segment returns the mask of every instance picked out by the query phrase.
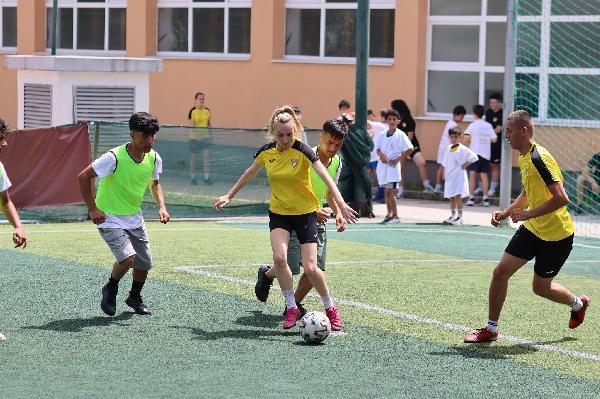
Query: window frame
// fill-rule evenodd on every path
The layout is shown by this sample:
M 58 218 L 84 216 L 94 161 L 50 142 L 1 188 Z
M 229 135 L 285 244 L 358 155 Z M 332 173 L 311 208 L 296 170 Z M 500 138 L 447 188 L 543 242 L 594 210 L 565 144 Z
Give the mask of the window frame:
M 76 0 L 63 0 L 58 3 L 58 8 L 62 8 L 73 9 L 73 48 L 69 49 L 59 48 L 57 45 L 56 52 L 57 55 L 64 55 L 77 54 L 125 56 L 126 54 L 126 48 L 123 50 L 109 50 L 109 17 L 110 9 L 125 9 L 127 14 L 127 0 L 109 0 L 86 3 L 81 3 Z M 104 24 L 104 50 L 90 49 L 77 49 L 78 41 L 78 27 L 79 9 L 104 9 L 105 13 Z M 49 8 L 53 8 L 53 0 L 46 0 L 45 7 L 45 11 Z M 51 47 L 45 47 L 48 54 L 51 50 Z M 47 21 L 47 13 L 46 18 Z
M 224 59 L 231 60 L 250 60 L 251 50 L 247 53 L 229 53 L 229 9 L 248 8 L 251 12 L 252 0 L 230 0 L 199 2 L 195 2 L 192 0 L 157 0 L 157 14 L 156 27 L 158 33 L 158 26 L 159 10 L 162 8 L 182 8 L 188 10 L 188 33 L 187 39 L 188 51 L 158 51 L 158 42 L 156 43 L 157 47 L 157 56 L 168 58 L 188 58 L 213 59 L 220 60 Z M 198 8 L 220 8 L 224 9 L 223 34 L 223 52 L 193 52 L 193 11 Z
M 427 112 L 429 80 L 429 70 L 448 71 L 479 72 L 479 94 L 478 103 L 486 105 L 488 100 L 484 98 L 485 92 L 485 73 L 505 73 L 505 66 L 485 66 L 487 22 L 502 22 L 507 23 L 507 16 L 493 16 L 487 15 L 487 7 L 489 0 L 482 0 L 481 15 L 475 16 L 430 16 L 431 4 L 428 0 L 427 23 L 427 38 L 424 107 L 425 118 L 447 119 L 451 117 L 451 113 Z M 540 23 L 540 65 L 535 67 L 515 67 L 515 74 L 537 74 L 539 78 L 538 83 L 538 115 L 533 121 L 542 125 L 559 126 L 569 126 L 600 127 L 600 121 L 588 120 L 548 118 L 549 82 L 550 75 L 560 74 L 573 75 L 600 75 L 600 68 L 572 68 L 550 67 L 550 35 L 552 23 L 569 22 L 600 22 L 600 15 L 551 15 L 552 0 L 542 0 L 541 9 L 541 15 L 527 15 L 517 16 L 517 23 L 533 22 Z M 431 62 L 432 40 L 432 25 L 480 25 L 479 62 Z
M 16 53 L 17 49 L 17 46 L 4 46 L 3 25 L 4 8 L 7 7 L 17 8 L 17 0 L 0 0 L 0 53 L 7 53 L 9 54 Z
M 285 4 L 284 25 L 284 36 L 285 32 L 287 13 L 288 9 L 320 9 L 320 31 L 319 56 L 299 55 L 286 55 L 284 50 L 283 61 L 301 62 L 310 63 L 320 63 L 329 64 L 333 63 L 346 64 L 355 64 L 357 57 L 337 57 L 325 56 L 325 52 L 326 10 L 337 9 L 341 9 L 345 10 L 350 9 L 357 10 L 357 2 L 343 2 L 329 3 L 325 0 L 286 0 Z M 396 0 L 370 0 L 370 10 L 379 9 L 387 9 L 396 10 Z M 395 57 L 389 58 L 369 57 L 368 63 L 371 65 L 393 65 Z M 395 40 L 395 34 L 396 24 L 394 24 L 395 28 L 393 34 Z

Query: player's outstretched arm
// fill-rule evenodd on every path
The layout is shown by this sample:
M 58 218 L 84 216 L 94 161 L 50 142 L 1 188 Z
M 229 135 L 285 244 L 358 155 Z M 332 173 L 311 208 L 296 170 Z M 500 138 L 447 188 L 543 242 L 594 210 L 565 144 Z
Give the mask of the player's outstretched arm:
M 342 215 L 340 211 L 340 209 L 335 200 L 329 191 L 328 191 L 326 195 L 327 202 L 335 215 L 336 227 L 337 232 L 341 232 L 345 231 L 346 225 L 346 221 Z
M 93 185 L 93 181 L 97 175 L 90 163 L 78 176 L 78 179 L 82 196 L 88 208 L 89 216 L 94 224 L 100 224 L 105 223 L 106 217 L 103 211 L 99 210 L 96 206 Z
M 21 247 L 25 248 L 27 244 L 27 239 L 25 231 L 15 207 L 7 191 L 0 192 L 0 203 L 2 211 L 6 218 L 11 224 L 15 228 L 12 236 L 15 247 Z
M 150 185 L 150 189 L 152 196 L 156 203 L 159 209 L 159 218 L 161 223 L 166 224 L 170 220 L 170 216 L 166 208 L 162 187 L 159 180 L 153 180 Z
M 227 194 L 218 198 L 214 201 L 213 206 L 216 210 L 220 210 L 230 202 L 240 190 L 256 176 L 259 172 L 262 166 L 255 161 L 243 174 Z
M 348 205 L 345 202 L 333 180 L 328 174 L 326 169 L 322 163 L 317 159 L 312 165 L 314 169 L 322 180 L 326 183 L 329 191 L 332 195 L 339 208 L 340 211 L 345 220 L 349 223 L 353 223 L 357 221 L 357 212 Z

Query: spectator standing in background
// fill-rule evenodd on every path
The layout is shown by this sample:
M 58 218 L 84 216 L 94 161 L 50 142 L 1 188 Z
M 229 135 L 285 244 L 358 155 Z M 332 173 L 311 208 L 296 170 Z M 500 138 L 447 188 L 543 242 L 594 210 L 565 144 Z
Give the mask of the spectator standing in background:
M 421 151 L 419 142 L 416 135 L 416 124 L 407 105 L 404 100 L 397 99 L 391 102 L 391 108 L 400 114 L 400 121 L 398 128 L 406 134 L 414 147 L 414 151 L 409 156 L 417 168 L 423 185 L 423 193 L 433 193 L 434 189 L 431 185 L 428 176 L 426 166 L 426 162 Z M 398 196 L 401 196 L 403 191 L 403 183 L 400 183 L 398 190 Z M 405 172 L 406 159 L 401 160 L 401 169 Z

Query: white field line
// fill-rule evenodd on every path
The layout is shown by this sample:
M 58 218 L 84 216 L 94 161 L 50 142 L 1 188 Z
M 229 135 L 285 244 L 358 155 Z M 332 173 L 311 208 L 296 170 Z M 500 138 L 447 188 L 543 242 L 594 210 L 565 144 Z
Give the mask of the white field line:
M 467 231 L 444 228 L 427 228 L 423 229 L 417 228 L 400 228 L 394 227 L 368 228 L 363 228 L 350 226 L 344 233 L 338 233 L 332 230 L 329 234 L 346 234 L 356 232 L 381 231 L 406 231 L 418 233 L 428 233 L 437 234 L 437 233 L 465 235 L 473 235 L 497 237 L 508 239 L 512 237 L 511 235 Z M 155 232 L 165 233 L 163 232 L 204 232 L 249 231 L 253 231 L 252 229 L 231 227 L 232 228 L 176 228 L 168 229 L 154 228 L 148 231 Z M 41 230 L 43 231 L 28 230 L 28 234 L 58 234 L 81 233 L 92 233 L 97 231 L 97 229 L 79 229 L 75 230 Z M 574 243 L 573 246 L 591 249 L 596 249 L 600 250 L 600 246 L 584 244 Z M 13 234 L 10 232 L 5 232 L 5 234 Z
M 341 298 L 332 298 L 335 302 L 375 313 L 383 314 L 420 323 L 432 325 L 453 331 L 462 332 L 472 332 L 474 328 L 456 324 L 448 323 L 411 314 L 355 301 Z M 513 336 L 503 335 L 499 335 L 498 339 L 509 342 L 538 349 L 593 361 L 600 362 L 600 355 L 597 355 L 584 352 L 565 349 L 554 345 L 546 344 Z M 242 285 L 254 286 L 256 282 L 232 276 L 225 275 L 201 270 L 196 267 L 184 266 L 180 266 L 175 269 L 186 272 L 226 281 Z M 319 298 L 318 295 L 311 293 L 311 297 Z M 273 288 L 280 290 L 276 285 Z
M 374 259 L 368 260 L 355 260 L 326 262 L 327 266 L 359 265 L 362 264 L 377 264 L 428 263 L 442 263 L 446 264 L 451 263 L 482 263 L 495 264 L 498 262 L 494 260 L 476 259 L 449 259 L 392 259 L 378 260 Z M 207 269 L 228 268 L 243 268 L 258 267 L 264 265 L 270 265 L 269 261 L 261 263 L 250 263 L 228 264 L 216 264 L 185 266 L 186 267 L 190 267 Z M 590 260 L 570 261 L 568 260 L 564 263 L 575 264 L 600 264 L 600 259 L 598 260 Z

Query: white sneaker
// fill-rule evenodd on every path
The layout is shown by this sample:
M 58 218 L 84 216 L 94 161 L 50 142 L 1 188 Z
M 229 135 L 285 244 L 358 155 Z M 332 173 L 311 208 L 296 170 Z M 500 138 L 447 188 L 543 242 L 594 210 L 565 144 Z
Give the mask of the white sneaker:
M 483 190 L 481 186 L 477 186 L 474 191 L 473 194 L 482 194 L 483 192 Z
M 434 193 L 434 188 L 430 185 L 426 185 L 428 186 L 424 186 L 423 193 L 432 194 Z
M 390 224 L 396 224 L 400 223 L 400 221 L 399 217 L 394 217 L 387 223 Z
M 455 217 L 451 216 L 450 217 L 442 222 L 445 225 L 451 225 L 454 220 L 454 218 Z
M 466 202 L 465 204 L 468 206 L 474 206 L 475 204 L 474 198 L 473 197 L 469 197 L 469 198 Z
M 489 207 L 490 205 L 490 203 L 488 199 L 486 198 L 482 200 L 481 205 L 485 207 Z
M 453 219 L 451 224 L 454 225 L 464 225 L 464 222 L 462 218 L 455 218 L 457 219 Z
M 434 191 L 435 194 L 443 194 L 443 189 L 441 185 L 436 185 L 433 191 Z
M 489 196 L 494 196 L 496 192 L 495 189 L 490 189 L 487 194 Z

